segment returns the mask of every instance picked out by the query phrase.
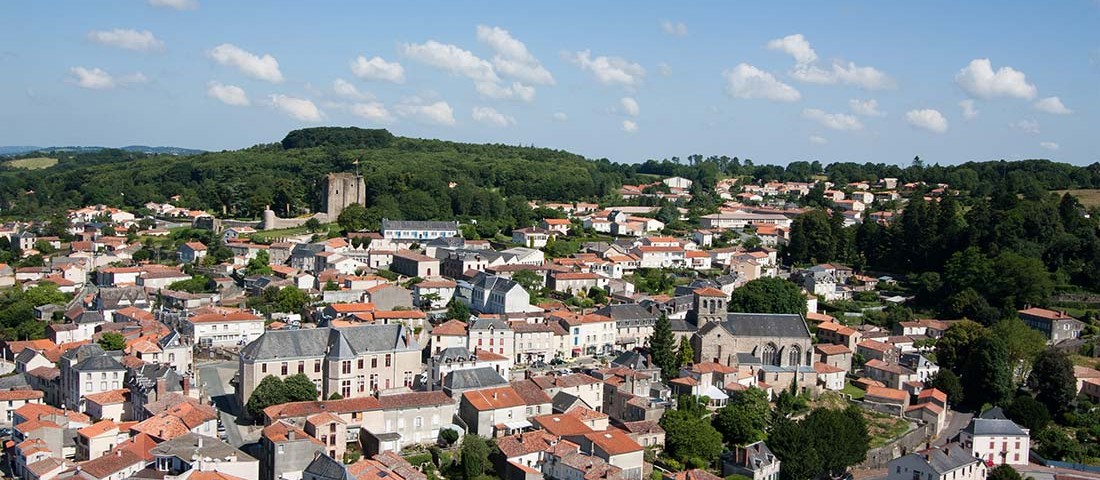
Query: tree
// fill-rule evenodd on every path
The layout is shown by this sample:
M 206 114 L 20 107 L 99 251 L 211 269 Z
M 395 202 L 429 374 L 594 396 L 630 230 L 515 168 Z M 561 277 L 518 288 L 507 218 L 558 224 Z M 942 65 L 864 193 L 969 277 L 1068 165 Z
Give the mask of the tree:
M 1007 417 L 1032 432 L 1038 432 L 1047 426 L 1051 420 L 1051 416 L 1050 412 L 1045 405 L 1026 393 L 1020 393 L 1004 410 Z
M 964 320 L 953 325 L 947 329 L 942 338 L 937 341 L 935 349 L 936 358 L 942 368 L 947 368 L 957 373 L 961 373 L 962 367 L 969 357 L 974 343 L 979 338 L 984 335 L 984 328 L 976 322 Z
M 1046 348 L 1046 337 L 1038 331 L 1029 327 L 1017 316 L 1012 316 L 996 323 L 992 329 L 992 334 L 1003 339 L 1008 350 L 1009 362 L 1012 368 L 1014 381 L 1019 383 L 1026 379 L 1034 362 Z
M 464 303 L 455 298 L 453 298 L 449 303 L 445 317 L 450 320 L 459 320 L 465 322 L 469 320 L 471 315 L 469 307 Z
M 447 428 L 440 431 L 440 438 L 449 446 L 454 444 L 459 438 L 458 432 L 451 428 Z
M 1048 348 L 1038 355 L 1034 363 L 1028 383 L 1031 388 L 1037 391 L 1036 399 L 1047 407 L 1051 414 L 1060 417 L 1069 411 L 1076 396 L 1076 380 L 1073 369 L 1073 364 L 1065 353 L 1053 348 Z
M 346 232 L 357 232 L 362 231 L 366 228 L 368 211 L 363 205 L 356 203 L 346 205 L 337 218 L 337 224 Z
M 336 291 L 340 289 L 340 288 L 336 281 L 332 279 L 328 279 L 325 283 L 323 287 L 323 291 Z
M 292 313 L 299 312 L 309 303 L 309 298 L 307 294 L 300 289 L 293 285 L 281 288 L 276 297 L 276 311 Z
M 1011 373 L 1008 357 L 1007 347 L 1003 339 L 989 335 L 984 335 L 974 342 L 970 356 L 964 367 L 963 383 L 965 400 L 972 406 L 979 407 L 987 403 L 994 405 L 1003 405 L 1008 399 L 1013 389 Z
M 512 280 L 519 284 L 522 287 L 529 292 L 537 292 L 542 287 L 543 279 L 535 272 L 531 270 L 522 270 L 517 272 L 512 276 Z
M 466 435 L 463 439 L 461 447 L 460 455 L 464 478 L 467 480 L 473 480 L 479 477 L 485 473 L 489 464 L 490 449 L 486 440 L 478 435 Z
M 1002 464 L 990 470 L 987 476 L 987 480 L 1023 480 L 1020 474 L 1011 466 L 1006 464 Z
M 800 314 L 805 315 L 807 308 L 806 300 L 798 286 L 786 280 L 776 277 L 763 277 L 748 282 L 733 292 L 729 302 L 729 311 L 755 313 L 775 313 Z
M 666 315 L 662 314 L 655 323 L 654 330 L 649 339 L 649 345 L 651 357 L 653 364 L 661 369 L 662 377 L 668 380 L 676 377 L 678 373 L 677 358 L 675 352 L 674 337 L 671 328 L 671 324 Z
M 688 338 L 685 336 L 680 338 L 681 340 L 676 355 L 678 368 L 693 364 L 694 353 Z
M 948 402 L 953 405 L 961 405 L 964 400 L 964 394 L 962 385 L 958 376 L 950 370 L 942 367 L 939 371 L 930 378 L 927 384 L 928 387 L 938 389 L 946 394 Z
M 859 407 L 850 406 L 844 410 L 821 408 L 815 409 L 800 423 L 801 427 L 811 432 L 817 449 L 828 454 L 823 456 L 823 472 L 835 478 L 852 466 L 863 462 L 869 447 L 870 438 L 865 419 Z
M 686 462 L 694 458 L 702 459 L 709 464 L 714 462 L 723 451 L 722 435 L 717 431 L 705 417 L 707 411 L 698 398 L 688 396 L 681 396 L 676 410 L 666 411 L 660 420 L 660 425 L 666 432 L 665 448 L 671 456 L 681 462 Z
M 1067 434 L 1066 430 L 1060 427 L 1051 425 L 1043 429 L 1032 437 L 1033 441 L 1038 444 L 1037 452 L 1043 457 L 1049 459 L 1068 461 L 1078 461 L 1083 460 L 1083 449 L 1081 444 Z
M 308 401 L 316 400 L 319 396 L 317 389 L 313 382 L 304 373 L 300 373 L 287 377 L 283 382 L 284 394 L 287 402 Z
M 745 445 L 765 439 L 768 426 L 770 422 L 771 411 L 766 394 L 762 389 L 750 388 L 731 399 L 727 405 L 718 411 L 714 417 L 713 422 L 714 427 L 721 433 L 727 445 L 732 447 Z
M 269 253 L 265 250 L 260 250 L 253 259 L 249 260 L 246 269 L 246 275 L 270 275 L 272 271 L 269 264 Z
M 287 403 L 286 392 L 281 378 L 275 376 L 269 375 L 264 377 L 253 391 L 246 404 L 246 409 L 251 417 L 257 419 L 262 418 L 263 410 L 272 405 Z
M 816 478 L 824 468 L 823 452 L 818 451 L 812 433 L 797 423 L 784 417 L 779 417 L 771 429 L 767 443 L 769 448 L 782 462 L 780 473 L 780 480 L 804 480 Z
M 122 334 L 115 332 L 108 332 L 103 334 L 97 342 L 105 351 L 119 351 L 124 349 L 126 345 L 126 339 Z
M 315 218 L 311 217 L 305 222 L 303 226 L 305 227 L 308 232 L 315 232 L 321 230 L 322 226 L 320 222 Z

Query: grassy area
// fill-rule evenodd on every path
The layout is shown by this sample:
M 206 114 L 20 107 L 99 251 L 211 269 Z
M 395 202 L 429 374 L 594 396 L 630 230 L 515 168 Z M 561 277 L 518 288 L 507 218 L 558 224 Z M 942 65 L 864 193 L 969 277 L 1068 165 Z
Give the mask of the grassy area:
M 1075 366 L 1082 366 L 1092 368 L 1097 368 L 1100 364 L 1100 359 L 1085 356 L 1077 354 L 1070 355 L 1071 360 Z
M 1077 198 L 1084 207 L 1100 206 L 1100 189 L 1074 189 L 1072 190 L 1057 190 L 1053 192 L 1061 195 L 1069 193 Z
M 862 410 L 867 421 L 868 429 L 871 438 L 869 444 L 870 448 L 878 448 L 901 436 L 908 432 L 911 426 L 909 421 L 904 419 L 868 410 Z
M 9 167 L 28 169 L 41 169 L 48 168 L 57 164 L 59 159 L 47 157 L 35 157 L 33 158 L 27 158 L 12 160 L 5 162 Z
M 842 393 L 850 395 L 853 399 L 862 399 L 865 395 L 865 391 L 857 387 L 846 381 L 845 387 L 841 391 Z

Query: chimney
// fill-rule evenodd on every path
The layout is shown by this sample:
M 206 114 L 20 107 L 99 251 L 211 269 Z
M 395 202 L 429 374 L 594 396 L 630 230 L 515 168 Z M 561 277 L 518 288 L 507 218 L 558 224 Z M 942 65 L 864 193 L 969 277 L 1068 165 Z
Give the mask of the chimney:
M 200 449 L 203 447 L 203 437 L 201 436 L 197 436 L 197 442 L 196 446 L 199 450 Z
M 120 449 L 116 449 L 116 455 L 117 457 L 121 457 L 122 455 L 122 450 Z
M 191 384 L 190 377 L 185 376 L 182 381 L 182 387 L 184 396 L 188 396 L 190 391 L 190 382 Z
M 296 439 L 296 434 L 294 430 L 290 429 L 288 429 L 287 437 L 289 441 L 292 441 Z
M 158 400 L 163 399 L 167 388 L 166 379 L 162 377 L 156 380 L 156 394 Z

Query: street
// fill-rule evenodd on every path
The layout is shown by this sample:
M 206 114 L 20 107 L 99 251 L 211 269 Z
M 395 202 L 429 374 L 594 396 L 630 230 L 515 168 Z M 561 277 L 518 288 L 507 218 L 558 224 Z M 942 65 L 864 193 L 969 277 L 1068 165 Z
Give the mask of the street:
M 238 367 L 237 362 L 231 361 L 216 361 L 198 365 L 199 382 L 206 393 L 219 411 L 222 423 L 226 429 L 228 443 L 239 448 L 243 445 L 258 441 L 260 433 L 260 428 L 247 425 L 238 425 L 237 418 L 240 414 L 230 382 Z

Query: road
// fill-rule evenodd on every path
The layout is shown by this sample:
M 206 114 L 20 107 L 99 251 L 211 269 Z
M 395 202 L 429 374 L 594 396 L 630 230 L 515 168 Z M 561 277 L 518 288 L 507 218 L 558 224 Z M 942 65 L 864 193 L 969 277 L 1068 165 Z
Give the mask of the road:
M 237 362 L 231 361 L 218 361 L 200 364 L 197 368 L 199 376 L 199 381 L 206 393 L 220 412 L 221 420 L 227 431 L 228 443 L 239 448 L 243 445 L 256 442 L 259 438 L 259 429 L 251 426 L 238 424 L 237 418 L 240 414 L 239 408 L 233 395 L 234 391 L 229 383 L 238 368 Z

